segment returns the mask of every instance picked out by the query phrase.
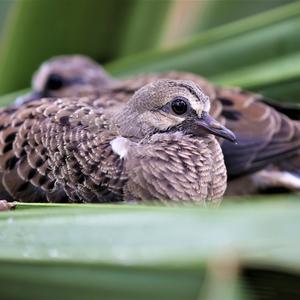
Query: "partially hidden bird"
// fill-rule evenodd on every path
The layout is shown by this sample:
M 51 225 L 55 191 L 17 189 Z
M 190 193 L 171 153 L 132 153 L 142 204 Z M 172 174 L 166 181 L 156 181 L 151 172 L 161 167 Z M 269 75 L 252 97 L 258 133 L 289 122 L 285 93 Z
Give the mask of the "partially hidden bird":
M 204 204 L 219 203 L 226 188 L 227 175 L 222 152 L 216 136 L 235 142 L 235 135 L 209 115 L 210 105 L 209 98 L 195 82 L 185 80 L 159 80 L 148 84 L 137 90 L 128 101 L 117 107 L 106 108 L 91 105 L 97 101 L 97 97 L 93 96 L 58 98 L 45 98 L 20 105 L 13 105 L 0 110 L 0 198 L 9 200 L 47 202 L 107 202 L 156 200 L 161 201 L 190 201 Z
M 210 114 L 236 134 L 238 144 L 234 145 L 226 140 L 220 140 L 229 179 L 226 195 L 245 195 L 266 192 L 275 192 L 300 191 L 300 108 L 295 105 L 283 105 L 267 99 L 261 95 L 235 88 L 230 88 L 217 86 L 197 75 L 189 73 L 172 71 L 158 74 L 142 74 L 123 80 L 117 80 L 111 77 L 101 66 L 84 56 L 76 55 L 74 56 L 60 56 L 45 62 L 37 71 L 32 82 L 33 92 L 20 99 L 19 103 L 44 96 L 52 97 L 79 96 L 92 94 L 98 96 L 92 106 L 104 108 L 115 107 L 128 101 L 137 90 L 146 84 L 160 79 L 167 78 L 175 80 L 191 80 L 198 84 L 205 94 L 209 96 L 211 105 Z

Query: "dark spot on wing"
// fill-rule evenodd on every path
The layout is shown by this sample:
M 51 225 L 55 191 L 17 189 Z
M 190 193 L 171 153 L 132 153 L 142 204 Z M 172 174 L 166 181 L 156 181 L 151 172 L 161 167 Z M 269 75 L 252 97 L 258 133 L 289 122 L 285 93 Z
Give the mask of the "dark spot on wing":
M 44 185 L 47 181 L 47 177 L 46 176 L 42 176 L 41 178 L 40 176 L 39 183 L 40 185 Z
M 31 169 L 28 175 L 28 180 L 32 179 L 35 175 L 36 174 L 36 170 L 35 169 Z
M 225 117 L 226 119 L 234 121 L 238 121 L 240 119 L 241 113 L 237 111 L 233 110 L 223 110 L 221 115 Z
M 219 99 L 222 104 L 223 105 L 228 106 L 232 106 L 233 104 L 232 100 L 229 99 L 224 97 L 218 97 L 218 101 Z
M 56 182 L 52 181 L 48 183 L 47 188 L 47 189 L 52 190 L 54 188 L 55 184 L 55 183 Z
M 36 166 L 37 168 L 43 165 L 44 161 L 42 158 L 39 158 L 36 163 Z
M 69 117 L 67 116 L 63 116 L 65 117 L 61 117 L 60 120 L 59 120 L 62 125 L 68 125 L 69 123 Z
M 12 142 L 8 144 L 7 143 L 3 150 L 3 153 L 7 153 L 8 151 L 12 150 L 13 146 L 13 143 Z
M 20 121 L 16 123 L 15 122 L 14 127 L 18 127 L 22 125 L 23 123 L 24 122 Z
M 24 182 L 26 183 L 21 184 L 17 190 L 17 192 L 21 192 L 25 190 L 26 190 L 29 185 L 29 182 Z
M 85 179 L 84 173 L 83 175 L 82 173 L 78 175 L 77 180 L 79 184 L 83 184 L 83 183 Z
M 13 141 L 16 135 L 15 131 L 14 133 L 9 134 L 5 139 L 5 141 L 6 143 L 11 142 Z
M 13 157 L 7 160 L 5 167 L 7 169 L 11 169 L 9 170 L 13 169 L 18 160 L 18 158 L 14 156 Z

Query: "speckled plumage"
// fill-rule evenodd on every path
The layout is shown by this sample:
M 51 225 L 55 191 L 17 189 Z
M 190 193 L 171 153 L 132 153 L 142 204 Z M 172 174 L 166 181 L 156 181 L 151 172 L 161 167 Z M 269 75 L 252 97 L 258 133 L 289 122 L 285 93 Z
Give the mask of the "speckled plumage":
M 94 105 L 105 106 L 105 97 L 116 99 L 121 102 L 126 102 L 130 96 L 139 86 L 161 78 L 182 79 L 191 80 L 197 83 L 210 98 L 211 105 L 210 114 L 229 129 L 235 132 L 239 144 L 235 145 L 225 140 L 221 144 L 229 178 L 228 188 L 225 194 L 232 195 L 245 195 L 280 187 L 286 191 L 300 191 L 300 121 L 300 108 L 295 105 L 286 106 L 271 102 L 260 95 L 234 88 L 217 87 L 201 77 L 193 74 L 180 72 L 166 72 L 168 73 L 141 75 L 131 78 L 118 83 L 101 97 Z M 286 173 L 290 174 L 293 180 L 286 180 Z M 276 172 L 276 180 L 273 173 Z
M 210 114 L 237 134 L 238 145 L 234 145 L 227 141 L 221 141 L 222 148 L 229 177 L 228 194 L 249 194 L 275 188 L 282 188 L 294 191 L 300 191 L 300 122 L 300 109 L 296 106 L 281 105 L 266 99 L 259 95 L 234 88 L 227 88 L 215 86 L 200 76 L 182 72 L 167 72 L 159 74 L 143 74 L 121 81 L 113 81 L 105 72 L 100 76 L 106 76 L 107 81 L 94 85 L 90 83 L 79 84 L 56 90 L 43 90 L 43 93 L 54 96 L 79 95 L 92 93 L 99 96 L 93 104 L 96 107 L 117 107 L 126 103 L 135 91 L 145 84 L 162 78 L 191 80 L 197 83 L 210 98 L 211 106 Z M 80 69 L 78 64 L 77 72 L 81 77 L 86 78 L 87 69 L 83 68 Z M 52 72 L 50 61 L 48 71 L 48 75 Z M 291 176 L 292 180 L 287 180 L 287 176 Z M 71 59 L 69 63 L 73 65 Z M 64 65 L 60 65 L 63 70 Z M 93 86 L 92 91 L 89 86 Z
M 127 104 L 118 111 L 95 107 L 93 103 L 99 101 L 93 96 L 79 98 L 42 99 L 18 106 L 12 106 L 0 111 L 0 198 L 22 201 L 76 202 L 108 202 L 138 200 L 213 202 L 220 200 L 226 188 L 226 171 L 220 146 L 215 137 L 204 130 L 202 124 L 209 108 L 209 99 L 193 82 L 185 81 L 163 80 L 148 85 L 138 90 Z M 187 100 L 189 109 L 185 115 L 178 116 L 170 110 L 170 105 L 178 96 Z M 212 121 L 207 127 L 209 131 L 233 137 L 232 132 Z M 112 142 L 121 137 L 125 141 L 124 145 L 118 142 L 113 146 Z M 125 148 L 123 158 L 118 152 L 118 147 Z

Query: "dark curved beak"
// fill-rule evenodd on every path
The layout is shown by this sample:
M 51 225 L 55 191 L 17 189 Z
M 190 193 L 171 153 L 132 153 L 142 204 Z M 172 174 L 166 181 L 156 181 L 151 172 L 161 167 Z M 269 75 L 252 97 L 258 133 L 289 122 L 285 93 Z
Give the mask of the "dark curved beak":
M 18 97 L 15 102 L 16 105 L 19 106 L 26 103 L 39 99 L 43 98 L 47 96 L 46 94 L 41 92 L 34 91 L 29 93 Z
M 237 140 L 235 134 L 230 130 L 221 124 L 207 113 L 203 112 L 202 116 L 196 122 L 197 126 L 198 125 L 207 132 L 217 136 L 228 140 L 234 143 L 237 143 Z

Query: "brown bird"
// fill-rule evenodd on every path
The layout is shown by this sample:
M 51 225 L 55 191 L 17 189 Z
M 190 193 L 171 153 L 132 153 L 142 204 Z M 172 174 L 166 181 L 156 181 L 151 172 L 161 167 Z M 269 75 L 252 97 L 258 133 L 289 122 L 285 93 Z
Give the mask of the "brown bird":
M 300 191 L 300 131 L 299 126 L 300 108 L 294 105 L 285 106 L 267 100 L 262 96 L 235 88 L 227 88 L 215 86 L 203 78 L 193 74 L 178 72 L 170 72 L 159 74 L 142 75 L 122 81 L 112 81 L 110 76 L 101 69 L 98 64 L 94 63 L 92 69 L 99 69 L 99 76 L 106 79 L 96 83 L 88 76 L 90 65 L 82 66 L 86 58 L 75 56 L 75 58 L 66 56 L 45 63 L 37 72 L 33 80 L 34 98 L 44 95 L 57 97 L 75 95 L 85 95 L 91 93 L 100 96 L 92 103 L 96 107 L 114 107 L 122 103 L 127 102 L 136 90 L 148 83 L 162 78 L 191 80 L 198 84 L 211 101 L 211 107 L 210 114 L 227 127 L 237 134 L 238 145 L 234 145 L 225 140 L 221 144 L 230 181 L 226 193 L 235 195 L 256 193 L 271 190 Z M 54 73 L 59 84 L 51 83 Z M 69 72 L 70 68 L 77 71 Z
M 41 65 L 33 76 L 32 81 L 32 88 L 33 92 L 23 96 L 21 96 L 16 100 L 16 104 L 20 105 L 35 99 L 46 97 L 69 97 L 89 95 L 93 95 L 97 94 L 100 88 L 114 83 L 115 81 L 101 66 L 89 58 L 81 55 L 71 55 L 69 56 L 58 56 L 48 60 Z
M 22 201 L 77 202 L 108 202 L 138 200 L 179 201 L 191 201 L 203 203 L 213 203 L 220 200 L 226 188 L 226 170 L 221 149 L 215 137 L 219 136 L 234 142 L 235 138 L 234 134 L 208 115 L 210 107 L 210 100 L 197 85 L 190 81 L 160 80 L 147 85 L 138 90 L 131 99 L 116 109 L 103 109 L 90 105 L 96 101 L 94 96 L 80 98 L 42 99 L 18 106 L 12 106 L 0 111 L 0 170 L 1 174 L 0 197 L 5 199 Z

